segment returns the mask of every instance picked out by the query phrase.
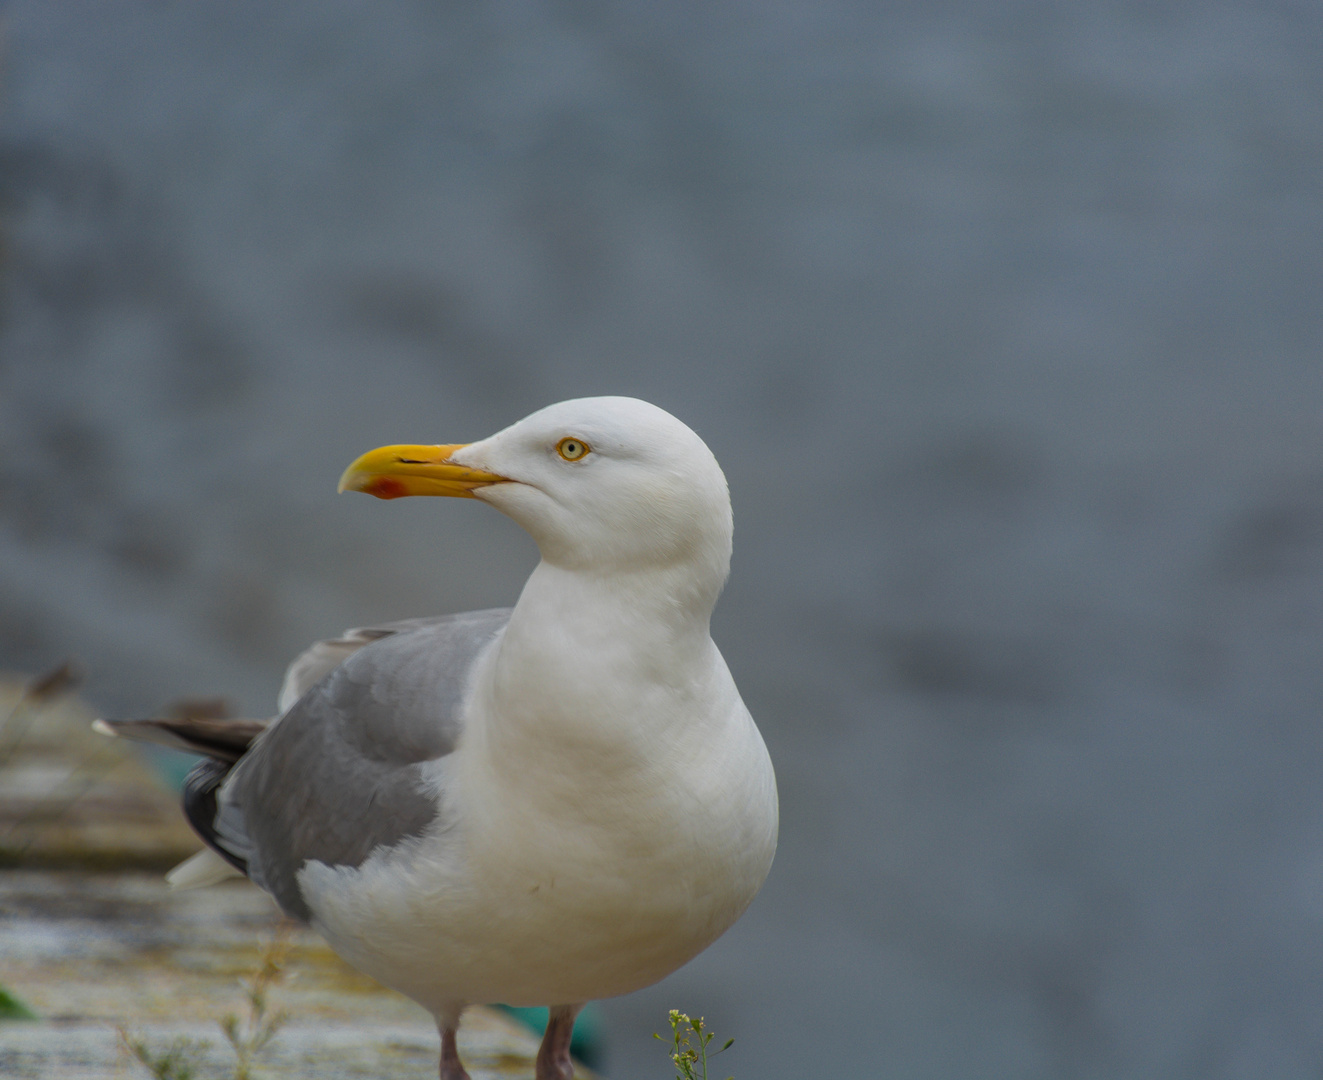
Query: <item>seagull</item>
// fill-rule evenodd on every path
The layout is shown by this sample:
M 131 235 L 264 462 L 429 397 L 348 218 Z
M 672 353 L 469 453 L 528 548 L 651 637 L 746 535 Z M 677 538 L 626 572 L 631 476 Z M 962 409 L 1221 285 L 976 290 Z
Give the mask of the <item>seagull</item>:
M 589 1000 L 629 993 L 664 978 L 716 940 L 747 908 L 769 872 L 777 841 L 778 805 L 773 768 L 763 741 L 709 632 L 710 615 L 730 569 L 732 517 L 726 480 L 709 448 L 690 428 L 660 408 L 630 397 L 594 397 L 556 403 L 477 443 L 385 446 L 360 456 L 344 471 L 339 488 L 381 497 L 444 496 L 481 500 L 510 517 L 532 535 L 542 556 L 514 606 L 361 628 L 313 646 L 291 664 L 270 723 L 209 718 L 97 722 L 102 733 L 144 737 L 207 755 L 184 783 L 184 812 L 208 847 L 171 873 L 171 884 L 186 888 L 240 872 L 270 894 L 285 913 L 314 927 L 346 961 L 431 1011 L 441 1035 L 440 1080 L 468 1080 L 455 1043 L 461 1015 L 470 1004 L 549 1006 L 549 1022 L 536 1059 L 535 1080 L 572 1080 L 570 1042 L 575 1015 Z M 470 572 L 478 554 L 437 547 L 438 572 Z

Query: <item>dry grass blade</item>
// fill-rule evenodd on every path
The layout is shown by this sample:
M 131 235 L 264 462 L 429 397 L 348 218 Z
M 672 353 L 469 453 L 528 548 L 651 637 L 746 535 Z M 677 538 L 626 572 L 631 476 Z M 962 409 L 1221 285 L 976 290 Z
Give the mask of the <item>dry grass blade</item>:
M 242 1017 L 237 1014 L 227 1014 L 218 1023 L 234 1053 L 233 1080 L 256 1080 L 255 1066 L 258 1057 L 275 1037 L 288 1018 L 286 1011 L 269 1009 L 269 995 L 272 989 L 284 981 L 291 945 L 292 924 L 282 923 L 262 948 L 257 968 L 249 978 L 240 980 L 245 993 L 248 1013 Z M 162 1049 L 154 1049 L 145 1038 L 120 1027 L 117 1031 L 123 1048 L 158 1080 L 195 1080 L 204 1055 L 211 1043 L 180 1036 Z
M 66 660 L 55 668 L 33 679 L 24 690 L 23 697 L 30 702 L 43 703 L 71 691 L 81 684 L 83 678 L 82 674 L 71 660 Z
M 291 947 L 290 936 L 292 928 L 289 923 L 282 923 L 261 953 L 258 967 L 251 978 L 241 981 L 248 1004 L 248 1015 L 242 1019 L 236 1014 L 227 1014 L 220 1022 L 220 1027 L 236 1056 L 234 1080 L 253 1080 L 255 1062 L 289 1017 L 284 1010 L 269 1011 L 268 997 L 271 990 L 285 980 L 285 969 Z
M 23 738 L 32 722 L 31 706 L 43 706 L 77 687 L 82 682 L 82 676 L 73 661 L 67 660 L 55 668 L 30 680 L 9 712 L 0 723 L 0 760 L 4 759 Z
M 116 1029 L 122 1047 L 135 1059 L 144 1066 L 155 1080 L 194 1080 L 195 1072 L 209 1044 L 205 1042 L 184 1037 L 175 1038 L 164 1050 L 153 1050 L 142 1036 L 131 1033 L 121 1026 Z

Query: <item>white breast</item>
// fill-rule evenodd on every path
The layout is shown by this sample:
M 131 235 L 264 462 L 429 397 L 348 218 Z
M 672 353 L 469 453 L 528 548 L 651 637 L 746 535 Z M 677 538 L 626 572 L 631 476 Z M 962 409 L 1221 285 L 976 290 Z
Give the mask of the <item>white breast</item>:
M 463 1003 L 551 1004 L 583 1001 L 627 992 L 655 982 L 691 958 L 727 929 L 751 901 L 768 872 L 776 844 L 777 808 L 773 772 L 763 742 L 714 647 L 715 663 L 704 691 L 705 716 L 659 715 L 687 703 L 659 692 L 643 703 L 656 713 L 615 721 L 610 739 L 593 739 L 604 718 L 581 714 L 569 725 L 529 721 L 512 733 L 494 710 L 496 671 L 481 672 L 461 747 L 436 767 L 443 808 L 435 833 L 376 854 L 358 870 L 309 864 L 299 877 L 319 929 L 353 964 L 435 1010 Z

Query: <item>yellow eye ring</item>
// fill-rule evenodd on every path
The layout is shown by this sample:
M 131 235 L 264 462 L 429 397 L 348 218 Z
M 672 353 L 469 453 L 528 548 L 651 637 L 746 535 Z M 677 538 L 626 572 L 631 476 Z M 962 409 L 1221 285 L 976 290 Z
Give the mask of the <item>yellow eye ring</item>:
M 573 462 L 582 459 L 590 452 L 590 447 L 580 439 L 572 437 L 561 439 L 556 448 L 558 453 L 564 460 Z

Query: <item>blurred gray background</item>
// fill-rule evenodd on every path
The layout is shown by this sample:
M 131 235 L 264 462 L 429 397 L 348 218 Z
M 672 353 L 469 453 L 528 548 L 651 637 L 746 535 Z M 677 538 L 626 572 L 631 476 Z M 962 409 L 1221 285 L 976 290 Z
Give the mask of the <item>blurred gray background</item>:
M 13 0 L 5 6 L 0 141 L 4 312 L 0 333 L 0 667 L 35 672 L 71 654 L 89 671 L 88 694 L 107 714 L 148 714 L 176 695 L 223 694 L 265 716 L 286 660 L 308 641 L 363 622 L 513 602 L 536 552 L 519 528 L 481 505 L 335 496 L 337 475 L 358 452 L 389 441 L 470 441 L 556 399 L 611 392 L 652 399 L 700 431 L 728 471 L 737 518 L 736 558 L 713 630 L 774 753 L 783 797 L 783 848 L 762 897 L 725 940 L 660 986 L 606 1005 L 615 1080 L 667 1076 L 664 1050 L 650 1038 L 675 1005 L 738 1039 L 720 1069 L 743 1080 L 790 1078 L 1316 1078 L 1323 1070 L 1323 289 L 1323 10 L 1313 3 L 816 3 L 92 2 Z

